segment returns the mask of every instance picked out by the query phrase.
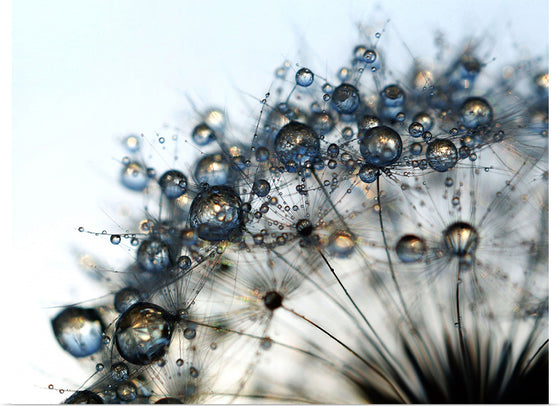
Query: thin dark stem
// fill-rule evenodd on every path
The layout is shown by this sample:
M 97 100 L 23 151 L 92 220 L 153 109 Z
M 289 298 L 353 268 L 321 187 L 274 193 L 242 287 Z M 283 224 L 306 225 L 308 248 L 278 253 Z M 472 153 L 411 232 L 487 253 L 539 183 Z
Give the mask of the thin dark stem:
M 401 402 L 406 403 L 406 401 L 401 393 L 395 386 L 390 379 L 386 377 L 384 373 L 365 359 L 354 350 L 333 335 L 324 328 L 302 315 L 298 313 L 294 310 L 282 306 L 282 308 L 305 321 L 325 334 L 344 348 L 368 367 L 384 379 L 391 388 L 397 395 L 401 401 Z
M 396 276 L 390 254 L 389 249 L 386 238 L 385 230 L 383 225 L 382 208 L 380 194 L 380 175 L 379 173 L 376 181 L 377 191 L 377 200 L 379 209 L 378 214 L 381 232 L 385 250 L 387 258 L 392 279 L 396 288 L 399 299 L 411 331 L 415 332 L 415 330 L 401 291 Z
M 526 372 L 534 360 L 548 344 L 549 343 L 549 339 L 545 339 L 547 340 L 539 347 L 535 353 L 530 359 L 527 363 L 522 372 L 521 375 L 525 375 Z
M 459 260 L 459 264 L 458 268 L 456 286 L 456 316 L 457 320 L 456 324 L 458 332 L 460 345 L 461 349 L 461 353 L 464 361 L 467 361 L 467 357 L 466 352 L 464 340 L 462 326 L 462 321 L 460 307 L 460 294 L 461 276 L 460 276 L 462 268 L 461 265 L 461 260 Z

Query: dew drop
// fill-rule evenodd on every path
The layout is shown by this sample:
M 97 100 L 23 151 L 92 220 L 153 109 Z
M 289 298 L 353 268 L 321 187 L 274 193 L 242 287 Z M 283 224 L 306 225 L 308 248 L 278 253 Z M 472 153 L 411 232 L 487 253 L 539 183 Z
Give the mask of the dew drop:
M 462 257 L 468 254 L 472 254 L 476 250 L 478 243 L 478 233 L 473 226 L 465 222 L 456 222 L 449 226 L 443 233 L 444 245 L 448 253 L 455 256 Z
M 426 250 L 426 246 L 424 240 L 417 236 L 413 235 L 406 235 L 400 238 L 396 246 L 396 251 L 397 255 L 402 262 L 405 263 L 417 262 L 417 261 L 421 260 Z
M 297 85 L 301 86 L 302 87 L 307 87 L 311 85 L 313 83 L 314 79 L 314 75 L 312 71 L 310 69 L 306 68 L 300 68 L 296 73 L 295 78 Z
M 131 363 L 139 365 L 147 365 L 161 358 L 165 353 L 171 339 L 174 325 L 173 316 L 162 308 L 154 304 L 146 303 L 137 303 L 126 310 L 116 322 L 115 339 L 116 346 L 119 353 L 124 359 Z
M 141 191 L 147 186 L 149 179 L 145 168 L 140 163 L 136 162 L 131 162 L 124 166 L 121 175 L 121 183 L 126 187 L 131 190 L 136 191 Z
M 201 123 L 194 128 L 192 132 L 192 138 L 195 143 L 200 146 L 205 146 L 216 140 L 216 135 L 214 131 L 205 123 Z
M 439 139 L 429 143 L 426 153 L 426 159 L 429 166 L 433 169 L 440 172 L 445 172 L 454 167 L 458 160 L 457 150 L 454 144 L 450 141 L 446 139 Z
M 412 123 L 411 123 L 408 129 L 410 136 L 414 137 L 418 137 L 422 136 L 424 132 L 424 128 L 422 124 L 418 122 L 414 122 Z
M 313 129 L 306 125 L 298 122 L 290 122 L 280 130 L 276 137 L 274 147 L 280 161 L 287 166 L 291 163 L 300 167 L 304 166 L 305 162 L 314 162 L 319 155 L 320 151 L 320 142 L 319 138 Z
M 97 352 L 101 349 L 103 342 L 103 335 L 104 327 L 99 314 L 95 309 L 89 309 L 71 306 L 64 309 L 52 320 L 52 326 L 55 336 L 62 348 L 73 356 L 79 358 L 89 356 Z
M 175 199 L 179 197 L 187 192 L 187 179 L 185 175 L 181 172 L 176 170 L 169 170 L 162 175 L 159 180 L 159 184 L 162 192 L 168 199 Z
M 140 245 L 137 252 L 137 265 L 143 270 L 152 273 L 159 273 L 167 270 L 172 264 L 168 246 L 164 243 L 155 239 L 145 239 Z
M 357 110 L 360 105 L 360 98 L 358 89 L 352 85 L 345 83 L 343 83 L 334 90 L 332 97 L 332 101 L 337 111 L 344 114 L 349 114 L 353 113 Z
M 264 197 L 268 195 L 270 191 L 271 187 L 268 181 L 267 181 L 263 179 L 259 179 L 254 182 L 253 187 L 253 192 L 259 197 Z
M 204 240 L 211 241 L 218 241 L 231 240 L 241 235 L 243 226 L 243 220 L 242 201 L 236 192 L 230 187 L 221 185 L 212 187 L 199 193 L 194 199 L 191 205 L 189 216 L 189 220 L 191 228 L 196 230 L 198 237 Z
M 400 158 L 402 151 L 402 140 L 398 133 L 389 127 L 383 126 L 379 126 L 367 130 L 360 145 L 360 151 L 365 160 L 369 163 L 379 168 L 394 164 Z
M 485 99 L 478 97 L 472 97 L 466 99 L 459 110 L 460 119 L 464 126 L 470 129 L 488 125 L 493 119 L 493 109 Z

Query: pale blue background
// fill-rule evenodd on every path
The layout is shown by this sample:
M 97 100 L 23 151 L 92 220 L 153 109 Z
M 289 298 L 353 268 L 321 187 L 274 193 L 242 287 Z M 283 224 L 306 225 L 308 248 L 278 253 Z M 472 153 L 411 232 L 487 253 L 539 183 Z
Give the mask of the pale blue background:
M 40 1 L 18 0 L 13 3 L 13 224 L 15 269 L 2 271 L 13 275 L 13 287 L 25 300 L 11 330 L 18 333 L 7 348 L 10 382 L 5 381 L 2 399 L 8 402 L 60 402 L 61 396 L 45 388 L 51 383 L 58 387 L 80 384 L 86 377 L 52 340 L 48 318 L 54 311 L 37 308 L 102 295 L 87 284 L 77 268 L 70 249 L 93 244 L 75 230 L 80 224 L 97 231 L 116 227 L 110 217 L 118 189 L 115 170 L 122 154 L 117 141 L 128 132 L 142 132 L 151 136 L 164 122 L 177 124 L 187 104 L 183 93 L 187 91 L 199 101 L 221 106 L 239 100 L 240 90 L 260 100 L 270 85 L 274 69 L 286 59 L 307 64 L 324 73 L 346 61 L 357 36 L 356 22 L 365 20 L 381 30 L 383 21 L 391 17 L 391 26 L 414 53 L 421 54 L 432 47 L 434 29 L 442 28 L 451 44 L 468 35 L 496 32 L 497 55 L 504 49 L 514 56 L 512 39 L 536 55 L 547 51 L 547 3 L 543 1 L 383 1 L 307 1 L 218 1 L 204 2 L 184 1 L 62 0 Z M 255 115 L 260 107 L 254 103 Z

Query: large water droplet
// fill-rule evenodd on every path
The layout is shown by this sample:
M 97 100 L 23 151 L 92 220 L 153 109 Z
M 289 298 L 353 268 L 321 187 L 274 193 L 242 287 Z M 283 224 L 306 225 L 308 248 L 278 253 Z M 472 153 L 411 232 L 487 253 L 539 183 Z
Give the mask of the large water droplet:
M 471 129 L 476 127 L 488 125 L 493 119 L 493 112 L 492 108 L 485 99 L 478 97 L 472 97 L 465 100 L 459 111 L 460 119 L 464 126 Z
M 346 258 L 350 256 L 354 251 L 356 242 L 354 236 L 350 233 L 344 230 L 339 230 L 334 232 L 329 236 L 328 245 L 328 250 L 331 255 L 335 257 L 342 258 Z
M 126 187 L 131 190 L 136 191 L 141 191 L 147 186 L 149 179 L 147 172 L 144 166 L 137 162 L 131 162 L 125 165 L 121 173 L 121 183 Z
M 426 158 L 429 166 L 433 169 L 440 172 L 445 172 L 451 168 L 453 168 L 457 162 L 458 156 L 457 150 L 454 144 L 450 141 L 446 139 L 439 139 L 429 143 L 426 153 Z
M 407 263 L 415 262 L 420 260 L 423 256 L 426 250 L 426 246 L 424 241 L 420 237 L 413 235 L 406 235 L 401 237 L 396 246 L 396 251 L 397 255 L 402 262 Z
M 213 130 L 205 123 L 201 123 L 194 128 L 192 132 L 192 136 L 193 140 L 196 144 L 200 146 L 204 146 L 216 140 L 216 136 Z
M 320 152 L 320 141 L 315 131 L 308 126 L 298 122 L 290 122 L 281 129 L 277 135 L 275 141 L 275 150 L 279 159 L 283 164 L 287 165 L 292 162 L 301 167 L 307 162 L 312 162 L 316 160 Z
M 297 71 L 295 78 L 297 85 L 304 87 L 306 87 L 310 86 L 313 82 L 314 78 L 314 74 L 313 73 L 310 69 L 306 68 L 302 68 Z
M 142 242 L 137 251 L 137 262 L 141 269 L 148 272 L 155 273 L 159 273 L 168 269 L 172 264 L 168 246 L 159 240 L 153 239 L 147 239 Z
M 174 320 L 172 315 L 159 306 L 148 303 L 137 303 L 120 316 L 116 324 L 115 338 L 117 349 L 121 356 L 126 360 L 131 363 L 139 365 L 147 365 L 161 358 L 165 353 L 170 342 L 174 325 Z
M 360 101 L 359 92 L 357 88 L 352 85 L 344 83 L 337 87 L 334 91 L 332 97 L 332 102 L 338 112 L 345 114 L 349 114 L 353 113 L 357 110 L 360 105 Z
M 159 180 L 159 184 L 163 194 L 169 199 L 173 199 L 177 198 L 186 193 L 187 189 L 187 179 L 185 175 L 181 172 L 176 170 L 169 170 L 162 175 Z
M 191 205 L 189 217 L 191 227 L 196 230 L 199 238 L 209 241 L 214 241 L 231 240 L 242 234 L 243 222 L 242 202 L 238 195 L 232 188 L 225 186 L 215 186 L 200 192 L 194 199 Z
M 402 140 L 398 133 L 386 126 L 377 126 L 366 131 L 360 145 L 360 150 L 362 155 L 367 162 L 377 167 L 384 167 L 395 163 L 400 158 L 402 151 Z
M 141 297 L 140 292 L 136 288 L 130 287 L 126 287 L 116 292 L 114 299 L 114 305 L 117 312 L 122 313 L 126 311 L 129 307 L 140 301 Z
M 206 183 L 210 185 L 223 185 L 231 183 L 234 180 L 235 176 L 230 163 L 222 154 L 210 154 L 202 157 L 195 166 L 194 176 L 198 183 Z
M 55 336 L 62 348 L 75 357 L 84 357 L 92 355 L 100 350 L 103 342 L 103 335 L 104 327 L 101 318 L 96 310 L 77 307 L 68 307 L 59 313 L 52 321 L 52 325 Z
M 443 233 L 444 243 L 446 250 L 451 254 L 460 257 L 472 254 L 476 250 L 478 243 L 478 233 L 474 227 L 466 222 L 456 222 L 449 226 Z

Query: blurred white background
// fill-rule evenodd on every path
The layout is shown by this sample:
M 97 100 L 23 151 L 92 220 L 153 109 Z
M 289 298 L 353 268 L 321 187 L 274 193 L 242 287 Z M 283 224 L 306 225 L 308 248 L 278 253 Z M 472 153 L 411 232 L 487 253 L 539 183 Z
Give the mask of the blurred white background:
M 48 384 L 65 388 L 79 385 L 88 377 L 55 342 L 48 319 L 57 311 L 43 308 L 83 300 L 104 294 L 91 287 L 78 269 L 72 249 L 88 249 L 92 240 L 77 232 L 78 225 L 94 231 L 118 229 L 109 216 L 119 198 L 118 167 L 123 151 L 117 142 L 127 133 L 143 133 L 151 137 L 164 123 L 179 124 L 188 105 L 185 92 L 207 105 L 227 106 L 238 101 L 241 90 L 260 100 L 269 88 L 275 68 L 287 60 L 307 64 L 321 76 L 346 63 L 358 37 L 357 23 L 362 22 L 381 32 L 385 20 L 392 19 L 385 28 L 394 37 L 399 35 L 415 56 L 432 50 L 435 29 L 443 30 L 449 43 L 457 45 L 464 36 L 491 34 L 496 57 L 520 55 L 520 48 L 528 48 L 534 56 L 548 52 L 547 1 L 412 1 L 238 1 L 196 2 L 192 1 L 102 0 L 18 0 L 12 4 L 13 133 L 12 138 L 12 235 L 11 266 L 2 271 L 9 279 L 3 290 L 11 293 L 4 308 L 10 317 L 2 332 L 8 377 L 3 382 L 2 401 L 14 403 L 55 403 L 67 398 L 47 389 Z M 99 238 L 103 247 L 109 246 L 108 240 Z M 254 115 L 260 106 L 254 102 Z

